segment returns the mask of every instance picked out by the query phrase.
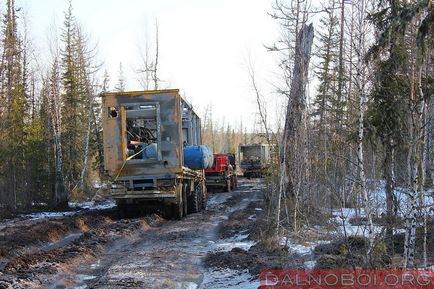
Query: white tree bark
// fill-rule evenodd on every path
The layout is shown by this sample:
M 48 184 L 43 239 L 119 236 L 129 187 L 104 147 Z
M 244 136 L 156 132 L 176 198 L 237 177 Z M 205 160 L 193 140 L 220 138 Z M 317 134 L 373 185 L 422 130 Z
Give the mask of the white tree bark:
M 374 246 L 374 236 L 372 216 L 373 209 L 366 185 L 366 181 L 364 163 L 364 151 L 363 147 L 364 141 L 364 117 L 366 98 L 365 92 L 366 82 L 366 66 L 364 60 L 364 56 L 366 52 L 365 45 L 365 17 L 366 5 L 364 0 L 359 0 L 358 5 L 358 29 L 360 34 L 358 36 L 358 47 L 355 49 L 358 57 L 357 68 L 357 76 L 356 85 L 359 98 L 358 109 L 358 139 L 357 158 L 360 187 L 360 191 L 363 199 L 364 208 L 368 223 L 368 233 L 369 245 L 367 253 L 367 259 L 370 263 L 373 248 Z
M 50 111 L 51 123 L 53 131 L 54 152 L 55 162 L 55 192 L 54 201 L 56 206 L 67 206 L 68 199 L 68 195 L 65 188 L 63 170 L 63 157 L 61 143 L 61 129 L 62 125 L 61 120 L 61 111 L 60 88 L 60 80 L 58 58 L 55 56 L 49 81 L 50 85 L 49 98 L 51 103 L 50 107 Z

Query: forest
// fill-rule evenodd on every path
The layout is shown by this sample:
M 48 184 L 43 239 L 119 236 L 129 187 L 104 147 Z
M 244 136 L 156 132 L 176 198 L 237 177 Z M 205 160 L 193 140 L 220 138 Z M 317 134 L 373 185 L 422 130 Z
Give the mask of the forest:
M 283 112 L 272 111 L 266 103 L 276 94 L 268 95 L 258 87 L 258 79 L 253 70 L 246 72 L 251 80 L 252 98 L 257 105 L 255 131 L 247 130 L 251 125 L 226 123 L 213 117 L 212 107 L 206 108 L 201 114 L 203 141 L 217 152 L 237 153 L 239 144 L 264 142 L 275 148 L 275 157 L 266 177 L 266 235 L 271 239 L 277 236 L 300 232 L 331 216 L 338 210 L 343 214 L 346 208 L 353 208 L 367 228 L 368 246 L 366 262 L 374 266 L 379 250 L 393 252 L 396 229 L 401 227 L 405 233 L 402 256 L 405 268 L 426 267 L 433 263 L 432 246 L 434 227 L 433 187 L 434 177 L 433 123 L 434 119 L 434 8 L 431 0 L 326 0 L 322 1 L 296 0 L 278 0 L 270 2 L 269 16 L 280 26 L 280 38 L 273 43 L 264 43 L 264 49 L 279 59 L 274 79 L 270 79 L 285 108 Z M 107 86 L 110 76 L 102 71 L 103 63 L 98 59 L 97 51 L 74 13 L 72 0 L 66 8 L 62 22 L 48 41 L 49 51 L 37 51 L 30 38 L 25 16 L 13 0 L 2 1 L 0 59 L 0 218 L 10 217 L 18 213 L 68 209 L 69 202 L 89 200 L 111 181 L 104 172 L 101 118 L 101 92 L 126 90 L 121 63 L 115 88 Z M 157 75 L 158 47 L 155 56 L 148 58 L 141 73 L 144 90 L 161 88 Z M 385 229 L 380 238 L 374 229 L 380 221 Z M 40 63 L 40 54 L 48 55 L 49 63 Z M 420 233 L 421 246 L 417 251 L 416 238 Z

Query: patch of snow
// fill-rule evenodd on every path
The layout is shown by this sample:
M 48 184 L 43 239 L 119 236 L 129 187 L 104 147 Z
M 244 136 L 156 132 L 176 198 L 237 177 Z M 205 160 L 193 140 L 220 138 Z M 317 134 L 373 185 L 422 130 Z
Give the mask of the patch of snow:
M 241 231 L 239 234 L 229 238 L 220 240 L 215 243 L 211 249 L 211 250 L 224 252 L 230 251 L 235 248 L 240 248 L 247 251 L 251 247 L 257 243 L 257 242 L 249 240 L 247 240 L 249 234 L 245 234 L 246 231 Z
M 92 269 L 96 269 L 96 268 L 100 267 L 100 260 L 98 259 L 96 263 L 91 264 L 90 266 Z
M 228 269 L 222 270 L 208 270 L 204 275 L 203 281 L 199 288 L 205 289 L 209 288 L 218 289 L 247 289 L 258 288 L 260 285 L 260 280 L 254 280 L 253 276 L 246 270 L 241 271 Z
M 316 265 L 316 261 L 312 260 L 308 261 L 305 261 L 304 263 L 304 267 L 306 270 L 310 270 L 314 269 L 315 265 Z
M 385 188 L 386 182 L 383 180 L 369 180 L 369 186 L 372 188 L 369 192 L 370 198 L 373 204 L 373 208 L 375 208 L 374 214 L 378 216 L 386 212 L 386 195 Z M 401 216 L 405 216 L 409 212 L 411 204 L 410 195 L 410 191 L 406 188 L 400 187 L 396 187 L 394 191 L 395 196 L 398 202 L 398 214 Z M 424 201 L 427 206 L 434 206 L 434 189 L 430 189 L 425 192 Z
M 288 237 L 283 237 L 280 241 L 280 245 L 282 246 L 287 245 L 288 247 L 288 252 L 293 254 L 297 254 L 303 256 L 312 254 L 314 249 L 317 245 L 328 243 L 330 241 L 318 240 L 310 242 L 304 242 L 303 244 L 297 243 L 293 240 L 289 239 L 286 238 Z
M 247 251 L 248 250 L 254 245 L 258 242 L 252 241 L 246 239 L 250 236 L 248 235 L 247 230 L 243 230 L 238 233 L 238 234 L 233 236 L 229 238 L 217 240 L 215 241 L 209 240 L 207 241 L 206 250 L 209 252 L 213 251 L 224 252 L 228 252 L 235 248 L 240 248 Z
M 80 275 L 75 276 L 81 280 L 85 281 L 92 280 L 96 278 L 96 276 L 90 275 L 78 274 Z
M 72 208 L 91 210 L 101 210 L 108 209 L 112 208 L 116 206 L 116 203 L 112 200 L 104 200 L 106 201 L 98 202 L 91 201 L 83 202 L 69 202 L 69 206 Z
M 197 284 L 193 282 L 184 282 L 176 284 L 176 289 L 196 289 L 198 288 L 198 284 Z
M 31 214 L 27 214 L 23 216 L 31 220 L 37 220 L 47 218 L 58 218 L 67 216 L 71 216 L 75 214 L 77 212 L 73 211 L 70 211 L 66 212 L 43 212 Z
M 262 211 L 262 208 L 256 208 L 253 210 L 258 211 Z
M 356 217 L 365 217 L 366 215 L 362 209 L 359 213 L 353 208 L 340 208 L 342 209 L 337 209 L 332 212 L 334 217 L 330 219 L 330 223 L 334 223 L 338 226 L 337 230 L 337 234 L 342 235 L 353 236 L 357 235 L 361 236 L 368 237 L 368 228 L 367 224 L 353 225 L 350 222 L 350 220 Z M 374 234 L 379 234 L 383 230 L 382 226 L 374 225 Z
M 230 241 L 228 242 L 219 242 L 214 246 L 214 250 L 219 251 L 225 252 L 230 251 L 235 248 L 240 248 L 247 251 L 248 250 L 254 245 L 257 243 L 254 241 L 244 241 L 234 242 Z
M 106 201 L 94 203 L 96 202 L 69 202 L 69 207 L 77 210 L 73 211 L 53 212 L 42 212 L 22 215 L 23 219 L 37 220 L 47 218 L 59 218 L 68 216 L 72 216 L 80 212 L 80 209 L 91 210 L 103 210 L 111 208 L 116 206 L 115 202 L 111 200 L 104 200 Z
M 248 220 L 254 221 L 255 219 L 256 221 L 256 216 L 254 213 L 252 216 L 251 214 L 248 218 Z

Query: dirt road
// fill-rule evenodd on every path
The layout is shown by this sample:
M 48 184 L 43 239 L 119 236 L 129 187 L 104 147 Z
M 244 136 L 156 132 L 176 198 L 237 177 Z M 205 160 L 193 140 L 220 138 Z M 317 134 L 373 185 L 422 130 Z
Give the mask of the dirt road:
M 255 211 L 261 211 L 263 185 L 260 180 L 250 180 L 242 179 L 239 184 L 239 189 L 230 193 L 211 193 L 206 211 L 188 216 L 181 221 L 168 221 L 155 214 L 128 219 L 118 219 L 115 209 L 79 213 L 62 217 L 29 221 L 12 221 L 6 224 L 0 224 L 0 288 L 199 288 L 257 288 L 260 284 L 244 269 L 215 268 L 204 263 L 208 255 L 220 252 L 248 249 L 256 242 L 249 237 L 248 229 L 255 221 Z M 239 215 L 233 221 L 231 216 Z

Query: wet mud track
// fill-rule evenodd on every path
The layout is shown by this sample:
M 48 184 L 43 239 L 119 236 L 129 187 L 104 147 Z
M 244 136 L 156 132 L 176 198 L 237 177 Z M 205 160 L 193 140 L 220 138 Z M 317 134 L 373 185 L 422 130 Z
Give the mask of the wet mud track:
M 241 179 L 237 190 L 229 193 L 215 193 L 210 195 L 207 210 L 196 214 L 189 215 L 180 221 L 168 221 L 155 214 L 128 219 L 118 219 L 114 209 L 88 215 L 82 215 L 53 220 L 39 221 L 33 226 L 28 224 L 5 227 L 0 231 L 0 288 L 193 288 L 242 288 L 258 288 L 248 281 L 249 274 L 232 270 L 213 270 L 206 266 L 205 259 L 210 252 L 229 251 L 236 247 L 247 249 L 255 243 L 243 235 L 244 229 L 236 227 L 225 228 L 222 224 L 230 223 L 230 216 L 249 207 L 261 205 L 263 193 L 263 183 L 257 179 L 248 180 Z M 26 239 L 14 245 L 13 240 Z M 247 223 L 254 220 L 246 218 Z

